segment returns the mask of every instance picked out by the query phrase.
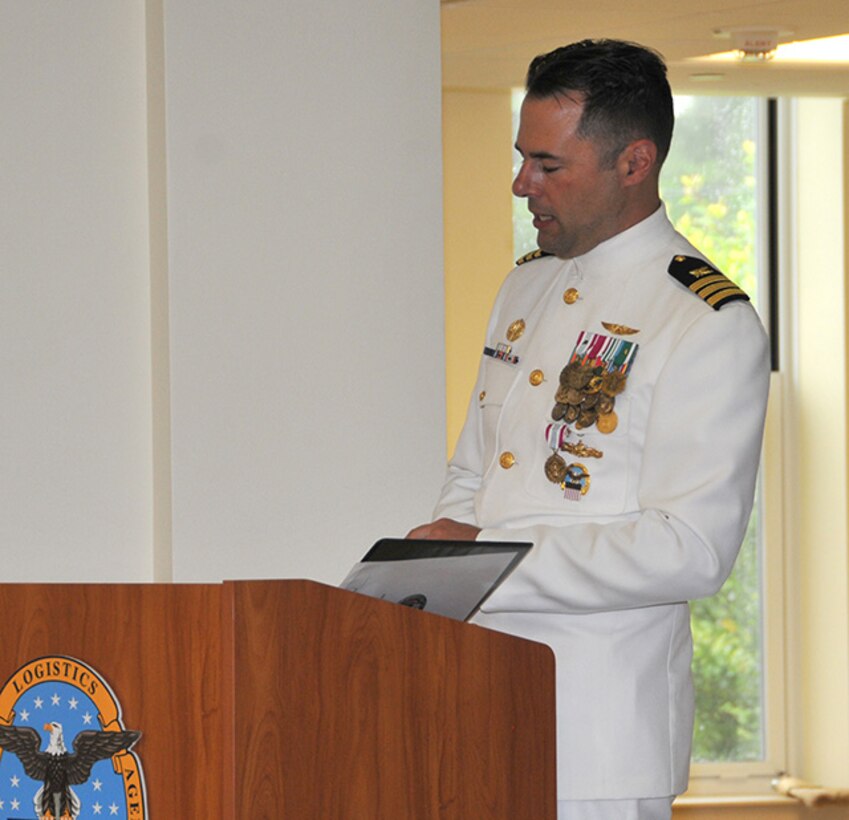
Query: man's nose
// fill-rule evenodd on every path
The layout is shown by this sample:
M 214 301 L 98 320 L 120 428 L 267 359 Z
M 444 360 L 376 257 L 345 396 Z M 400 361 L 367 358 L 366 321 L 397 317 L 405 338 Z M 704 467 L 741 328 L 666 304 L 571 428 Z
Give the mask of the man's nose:
M 533 181 L 532 174 L 526 163 L 522 163 L 514 179 L 512 186 L 512 191 L 515 196 L 520 197 L 527 197 L 532 194 Z

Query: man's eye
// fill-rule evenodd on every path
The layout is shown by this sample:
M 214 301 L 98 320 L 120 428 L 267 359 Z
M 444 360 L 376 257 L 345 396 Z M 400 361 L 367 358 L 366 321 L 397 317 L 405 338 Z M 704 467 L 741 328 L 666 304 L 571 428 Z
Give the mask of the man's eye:
M 547 174 L 549 174 L 559 170 L 560 166 L 542 166 L 542 171 Z

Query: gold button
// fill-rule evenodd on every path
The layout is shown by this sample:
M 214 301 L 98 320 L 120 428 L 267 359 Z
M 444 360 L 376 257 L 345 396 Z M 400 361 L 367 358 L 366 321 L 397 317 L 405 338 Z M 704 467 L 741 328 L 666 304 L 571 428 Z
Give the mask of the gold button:
M 532 386 L 539 386 L 544 380 L 544 374 L 542 370 L 536 369 L 529 374 L 529 381 Z
M 506 470 L 511 468 L 515 463 L 515 458 L 513 454 L 509 451 L 505 451 L 500 455 L 499 462 L 501 467 Z
M 486 391 L 482 390 L 479 394 L 478 398 L 479 402 L 483 402 L 486 396 Z
M 577 289 L 573 288 L 568 288 L 563 294 L 563 300 L 566 304 L 571 305 L 575 303 L 579 298 L 579 293 Z

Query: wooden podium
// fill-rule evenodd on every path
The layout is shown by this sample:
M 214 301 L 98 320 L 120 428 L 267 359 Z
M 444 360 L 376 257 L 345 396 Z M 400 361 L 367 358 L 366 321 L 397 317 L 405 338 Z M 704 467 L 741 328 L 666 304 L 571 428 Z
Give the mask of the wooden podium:
M 122 707 L 125 727 L 144 733 L 136 748 L 146 782 L 146 817 L 159 820 L 209 816 L 226 820 L 432 820 L 552 820 L 556 817 L 554 660 L 546 646 L 308 581 L 247 581 L 197 585 L 0 585 L 0 682 L 32 660 L 47 656 L 67 656 L 84 662 L 107 680 Z

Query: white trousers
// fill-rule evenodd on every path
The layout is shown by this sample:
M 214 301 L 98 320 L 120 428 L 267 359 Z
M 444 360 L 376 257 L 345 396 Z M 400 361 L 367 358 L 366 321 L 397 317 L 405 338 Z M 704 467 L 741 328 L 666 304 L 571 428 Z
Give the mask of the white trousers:
M 576 801 L 558 801 L 558 820 L 670 820 L 673 796 L 663 798 L 624 800 Z

